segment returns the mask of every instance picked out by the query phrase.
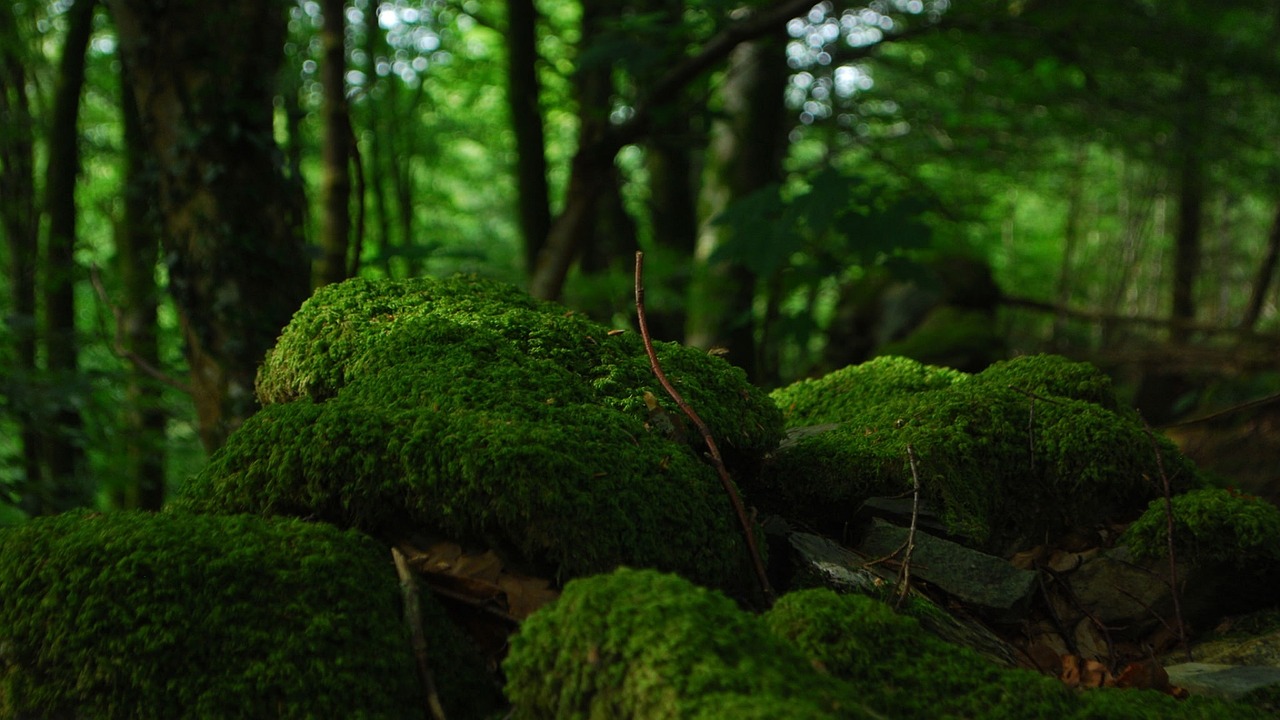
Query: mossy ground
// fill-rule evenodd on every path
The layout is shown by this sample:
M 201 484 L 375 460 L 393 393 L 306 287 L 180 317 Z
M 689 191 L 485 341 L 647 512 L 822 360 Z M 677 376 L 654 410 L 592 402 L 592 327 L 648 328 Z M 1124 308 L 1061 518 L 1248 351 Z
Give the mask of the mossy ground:
M 508 681 L 506 689 L 516 718 L 627 718 L 631 719 L 687 717 L 872 718 L 849 688 L 816 672 L 796 650 L 769 633 L 756 617 L 740 611 L 729 598 L 671 575 L 623 568 L 613 573 L 569 582 L 560 600 L 534 614 L 513 638 L 511 652 L 504 666 Z
M 775 717 L 780 718 L 842 717 L 927 718 L 1077 718 L 1155 719 L 1214 718 L 1241 720 L 1264 717 L 1255 707 L 1205 700 L 1180 701 L 1151 691 L 1124 690 L 1075 691 L 1050 678 L 1028 671 L 1003 669 L 925 632 L 913 618 L 895 614 L 887 605 L 863 596 L 842 596 L 825 589 L 791 592 L 762 616 L 748 615 L 717 593 L 656 572 L 624 570 L 569 583 L 560 601 L 534 614 L 514 639 L 506 665 L 508 694 L 517 718 Z
M 247 421 L 184 492 L 178 504 L 196 511 L 310 515 L 384 534 L 409 526 L 426 528 L 461 541 L 481 541 L 527 569 L 564 578 L 608 570 L 622 563 L 667 569 L 722 588 L 745 583 L 745 552 L 728 503 L 713 471 L 701 461 L 702 439 L 693 432 L 682 438 L 660 431 L 649 419 L 644 395 L 656 397 L 670 417 L 682 415 L 654 380 L 638 335 L 617 332 L 502 285 L 459 276 L 449 280 L 420 279 L 401 283 L 354 280 L 324 288 L 303 306 L 265 361 L 257 386 L 265 408 Z M 741 470 L 774 448 L 781 435 L 781 417 L 766 395 L 750 386 L 740 370 L 694 349 L 661 343 L 657 352 L 666 373 L 710 427 L 729 463 Z
M 404 623 L 396 574 L 386 548 L 368 537 L 320 523 L 241 516 L 124 513 L 47 516 L 0 532 L 0 717 L 187 718 L 423 717 L 424 704 Z M 483 686 L 477 662 L 443 622 L 428 623 L 442 676 L 443 700 L 453 711 L 474 717 L 497 707 L 496 692 Z M 429 617 L 439 613 L 429 602 Z
M 762 506 L 801 517 L 837 537 L 859 504 L 869 497 L 911 493 L 913 478 L 907 447 L 914 455 L 923 498 L 941 513 L 951 532 L 982 548 L 1002 551 L 1061 531 L 1135 513 L 1155 496 L 1161 473 L 1154 444 L 1135 415 L 1120 409 L 1107 377 L 1090 366 L 1054 356 L 1032 356 L 1001 362 L 973 376 L 900 358 L 881 358 L 773 392 L 791 427 L 836 423 L 834 430 L 804 437 L 778 453 L 757 484 L 749 488 Z M 1155 446 L 1176 489 L 1186 489 L 1198 483 L 1193 466 L 1166 439 L 1155 438 Z

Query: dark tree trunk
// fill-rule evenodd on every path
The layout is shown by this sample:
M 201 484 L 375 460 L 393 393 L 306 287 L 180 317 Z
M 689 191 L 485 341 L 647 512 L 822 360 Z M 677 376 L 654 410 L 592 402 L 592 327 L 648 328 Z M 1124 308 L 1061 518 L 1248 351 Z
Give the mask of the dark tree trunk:
M 323 108 L 324 126 L 322 153 L 323 171 L 321 189 L 322 215 L 320 242 L 320 257 L 315 268 L 313 284 L 317 287 L 344 280 L 348 277 L 350 244 L 350 202 L 351 190 L 350 173 L 352 132 L 346 98 L 345 75 L 346 68 L 344 0 L 322 0 L 324 24 L 319 33 L 323 50 L 320 75 L 324 96 Z
M 531 274 L 551 224 L 551 216 L 545 150 L 544 124 L 540 105 L 541 91 L 537 70 L 539 59 L 536 47 L 537 12 L 533 0 L 508 0 L 507 41 L 508 58 L 507 65 L 508 101 L 516 144 L 516 176 L 520 226 L 525 246 L 525 269 Z
M 646 147 L 645 164 L 648 177 L 648 210 L 655 246 L 669 251 L 678 264 L 665 278 L 667 292 L 678 298 L 686 298 L 690 279 L 690 271 L 698 234 L 696 199 L 698 195 L 698 175 L 702 164 L 696 160 L 697 154 L 705 151 L 706 139 L 698 120 L 690 117 L 687 107 L 698 107 L 696 100 L 687 97 L 671 106 L 670 112 L 657 111 L 652 136 Z M 678 303 L 662 307 L 654 307 L 647 312 L 648 322 L 655 337 L 671 340 L 683 340 L 686 321 L 684 300 Z
M 123 295 L 119 342 L 135 363 L 130 366 L 123 415 L 124 442 L 128 483 L 117 495 L 116 506 L 157 511 L 163 505 L 165 489 L 165 445 L 168 414 L 165 410 L 159 383 L 141 364 L 153 369 L 161 368 L 157 329 L 158 295 L 155 274 L 160 241 L 159 218 L 152 209 L 150 200 L 158 194 L 154 162 L 147 156 L 135 99 L 122 67 L 121 90 L 125 163 L 124 215 L 116 237 L 119 274 Z
M 213 4 L 184 0 L 158 4 L 143 0 L 109 0 L 117 22 L 124 62 L 128 64 L 148 149 L 157 161 L 160 209 L 170 283 L 186 345 L 201 438 L 208 451 L 220 447 L 230 432 L 255 411 L 254 376 L 263 356 L 309 291 L 309 270 L 295 217 L 289 212 L 293 199 L 282 173 L 281 158 L 272 133 L 272 102 L 285 32 L 285 3 L 237 0 Z
M 727 238 L 728 227 L 713 223 L 717 215 L 735 201 L 781 179 L 783 154 L 786 145 L 785 110 L 782 100 L 788 73 L 784 55 L 786 37 L 780 33 L 739 46 L 731 55 L 722 90 L 723 118 L 713 124 L 709 163 L 703 188 L 704 224 L 699 237 L 690 297 L 686 343 L 697 347 L 726 349 L 727 359 L 745 369 L 754 381 L 760 377 L 752 313 L 757 277 L 740 264 L 726 261 L 711 264 L 706 261 Z
M 1178 176 L 1178 208 L 1173 265 L 1172 318 L 1174 322 L 1171 339 L 1176 342 L 1186 341 L 1188 333 L 1185 326 L 1194 323 L 1196 312 L 1195 287 L 1201 265 L 1204 203 L 1206 191 L 1205 184 L 1204 131 L 1209 104 L 1209 90 L 1203 68 L 1193 65 L 1185 71 L 1183 113 L 1177 135 L 1179 157 Z
M 1278 261 L 1280 261 L 1280 205 L 1277 205 L 1270 230 L 1263 258 L 1260 263 L 1251 289 L 1251 293 L 1240 324 L 1243 329 L 1252 331 L 1259 320 L 1265 300 L 1270 290 Z
M 42 440 L 30 401 L 18 401 L 22 394 L 18 384 L 28 384 L 34 379 L 36 356 L 36 276 L 38 249 L 38 210 L 35 185 L 34 129 L 27 92 L 28 74 L 21 50 L 25 45 L 19 34 L 11 3 L 0 3 L 0 128 L 5 128 L 0 134 L 0 225 L 4 231 L 8 249 L 11 310 L 6 320 L 14 345 L 13 371 L 4 383 L 19 427 L 24 485 L 33 488 L 44 486 L 41 455 Z
M 68 11 L 68 30 L 65 38 L 53 103 L 53 119 L 49 130 L 46 205 L 48 216 L 48 236 L 45 249 L 43 290 L 45 310 L 43 326 L 47 372 L 54 387 L 71 388 L 77 376 L 79 343 L 76 335 L 74 291 L 78 273 L 74 258 L 77 231 L 76 224 L 75 187 L 79 169 L 79 144 L 78 123 L 81 92 L 84 84 L 85 60 L 97 0 L 77 0 Z M 29 500 L 28 508 L 40 513 L 54 513 L 91 503 L 93 497 L 83 474 L 83 422 L 73 398 L 62 396 L 45 444 L 45 464 L 49 472 L 48 492 L 39 492 Z

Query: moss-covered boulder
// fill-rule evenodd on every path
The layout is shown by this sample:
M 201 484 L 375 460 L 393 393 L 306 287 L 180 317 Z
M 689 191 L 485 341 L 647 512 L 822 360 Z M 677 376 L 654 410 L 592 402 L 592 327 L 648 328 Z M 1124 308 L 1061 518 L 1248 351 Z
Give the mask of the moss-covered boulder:
M 624 569 L 616 572 L 570 582 L 560 600 L 532 615 L 512 641 L 511 652 L 504 666 L 514 718 L 607 718 L 611 720 L 658 718 L 901 718 L 905 720 L 947 718 L 1193 719 L 1251 720 L 1265 716 L 1254 707 L 1210 700 L 1178 701 L 1150 690 L 1072 690 L 1056 680 L 1030 671 L 1004 668 L 927 633 L 914 618 L 895 614 L 888 605 L 864 596 L 843 596 L 822 588 L 787 594 L 764 616 L 747 614 L 722 595 L 669 575 Z
M 623 568 L 613 573 L 570 582 L 559 600 L 531 616 L 512 640 L 511 652 L 503 667 L 508 679 L 506 690 L 517 718 L 598 718 L 603 720 L 659 718 L 873 718 L 850 688 L 815 671 L 800 653 L 767 631 L 757 617 L 741 611 L 729 598 L 671 575 Z
M 741 537 L 715 473 L 699 459 L 704 449 L 697 434 L 672 431 L 681 414 L 653 378 L 639 335 L 615 331 L 501 284 L 460 277 L 390 282 L 354 280 L 324 288 L 304 304 L 265 361 L 257 383 L 264 408 L 243 425 L 183 493 L 178 504 L 197 511 L 315 516 L 385 536 L 410 526 L 493 547 L 519 566 L 565 578 L 609 570 L 620 564 L 663 568 L 721 588 L 747 582 Z M 752 465 L 779 442 L 783 422 L 768 396 L 750 386 L 740 370 L 695 349 L 659 342 L 658 355 L 666 374 L 712 430 L 728 463 L 739 469 Z
M 826 432 L 804 434 L 781 450 L 750 489 L 757 504 L 803 520 L 840 537 L 850 517 L 866 498 L 910 493 L 914 481 L 909 454 L 914 456 L 923 499 L 941 516 L 950 532 L 981 549 L 1004 552 L 1072 527 L 1089 527 L 1104 520 L 1136 516 L 1158 490 L 1161 460 L 1176 489 L 1186 489 L 1198 483 L 1194 468 L 1165 438 L 1152 441 L 1134 413 L 1121 409 L 1107 377 L 1088 365 L 1053 356 L 1031 356 L 998 363 L 975 375 L 932 367 L 903 358 L 882 358 L 777 390 L 772 394 L 791 427 L 833 423 Z
M 1122 689 L 1071 690 L 1056 680 L 1028 670 L 1001 668 L 968 649 L 948 643 L 923 630 L 914 618 L 896 614 L 888 605 L 861 595 L 842 596 L 821 588 L 786 594 L 762 619 L 771 632 L 796 646 L 810 662 L 853 687 L 857 697 L 884 716 L 903 719 L 970 718 L 1021 720 L 1027 718 L 1191 719 L 1244 719 L 1265 717 L 1254 707 L 1198 698 L 1183 702 L 1153 691 Z
M 74 514 L 41 518 L 0 531 L 0 717 L 184 718 L 425 717 L 424 702 L 405 625 L 396 572 L 385 547 L 359 533 L 296 520 L 136 513 Z M 455 714 L 474 717 L 497 708 L 500 697 L 483 682 L 479 662 L 451 632 L 435 604 L 426 601 L 429 628 L 443 702 Z

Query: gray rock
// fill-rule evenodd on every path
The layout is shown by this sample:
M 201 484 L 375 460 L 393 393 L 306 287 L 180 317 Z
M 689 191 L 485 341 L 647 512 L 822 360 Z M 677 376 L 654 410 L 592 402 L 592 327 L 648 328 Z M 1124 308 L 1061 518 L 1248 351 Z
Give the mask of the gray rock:
M 911 576 L 933 585 L 970 606 L 990 612 L 996 620 L 1013 620 L 1025 615 L 1028 600 L 1037 586 L 1037 574 L 1033 571 L 1017 569 L 1007 561 L 925 533 L 917 530 L 911 560 Z M 859 552 L 873 558 L 884 557 L 899 551 L 907 541 L 908 529 L 876 520 L 858 548 Z
M 1172 685 L 1184 688 L 1194 694 L 1231 699 L 1237 699 L 1250 692 L 1271 685 L 1280 683 L 1280 668 L 1259 666 L 1247 666 L 1193 662 L 1169 666 L 1165 668 Z

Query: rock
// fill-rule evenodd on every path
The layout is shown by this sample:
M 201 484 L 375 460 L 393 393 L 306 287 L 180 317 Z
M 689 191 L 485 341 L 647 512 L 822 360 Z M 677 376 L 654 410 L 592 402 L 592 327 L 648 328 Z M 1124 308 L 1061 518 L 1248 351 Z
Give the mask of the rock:
M 1280 684 L 1280 668 L 1273 667 L 1232 665 L 1217 663 L 1192 662 L 1165 667 L 1171 684 L 1185 689 L 1194 694 L 1230 699 L 1238 699 L 1248 693 L 1271 685 Z
M 884 600 L 894 597 L 896 579 L 893 574 L 877 566 L 866 567 L 867 559 L 824 537 L 800 532 L 789 534 L 789 542 L 796 554 L 797 574 L 805 584 L 818 584 L 841 593 L 854 593 Z M 937 605 L 929 598 L 913 589 L 909 593 L 909 601 L 904 611 L 916 618 L 924 628 L 943 640 L 969 648 L 991 662 L 1006 666 L 1015 666 L 1017 662 L 1014 649 L 985 626 L 967 617 L 956 617 Z
M 1027 602 L 1037 586 L 1037 573 L 1018 569 L 1005 560 L 979 552 L 917 530 L 914 541 L 915 545 L 911 558 L 912 577 L 926 581 L 966 604 L 993 614 L 1001 620 L 1013 619 L 1025 613 Z M 877 520 L 858 548 L 859 552 L 873 558 L 883 557 L 899 551 L 907 541 L 909 530 Z

